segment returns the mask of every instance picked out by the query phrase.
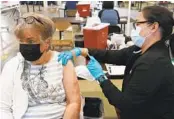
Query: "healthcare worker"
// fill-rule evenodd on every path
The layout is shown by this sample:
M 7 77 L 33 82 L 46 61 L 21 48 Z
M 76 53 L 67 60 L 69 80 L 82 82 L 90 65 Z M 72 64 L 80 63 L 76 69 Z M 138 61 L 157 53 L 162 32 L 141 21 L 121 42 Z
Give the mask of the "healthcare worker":
M 169 47 L 170 45 L 165 42 L 169 40 L 174 40 L 172 33 L 173 28 L 174 24 L 174 20 L 171 12 L 167 9 L 163 7 L 157 6 L 148 6 L 143 9 L 141 13 L 138 15 L 131 34 L 131 38 L 135 45 L 118 51 L 102 50 L 82 48 L 83 49 L 77 48 L 74 49 L 70 52 L 64 52 L 59 55 L 58 59 L 63 61 L 63 65 L 67 65 L 65 63 L 75 55 L 77 56 L 81 55 L 84 56 L 91 55 L 87 66 L 90 72 L 95 78 L 99 82 L 103 92 L 108 100 L 110 104 L 119 109 L 121 119 L 174 119 L 174 68 L 171 62 L 171 58 L 169 54 Z M 122 88 L 122 92 L 105 76 L 101 67 L 98 61 L 101 63 L 106 63 L 126 66 Z

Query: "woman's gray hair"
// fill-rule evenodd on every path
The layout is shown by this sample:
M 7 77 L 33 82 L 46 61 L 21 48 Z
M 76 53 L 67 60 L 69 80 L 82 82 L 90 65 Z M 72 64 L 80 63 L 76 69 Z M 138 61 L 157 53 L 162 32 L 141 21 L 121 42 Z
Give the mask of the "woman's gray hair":
M 22 18 L 33 17 L 39 20 L 40 21 L 42 22 L 40 23 L 36 22 L 36 21 L 33 23 L 29 24 L 25 22 L 22 22 L 17 25 L 14 32 L 17 38 L 21 39 L 23 35 L 23 31 L 27 28 L 33 28 L 39 31 L 40 35 L 42 40 L 45 40 L 53 36 L 54 33 L 56 29 L 53 21 L 48 17 L 41 14 L 35 13 L 27 13 L 23 15 Z

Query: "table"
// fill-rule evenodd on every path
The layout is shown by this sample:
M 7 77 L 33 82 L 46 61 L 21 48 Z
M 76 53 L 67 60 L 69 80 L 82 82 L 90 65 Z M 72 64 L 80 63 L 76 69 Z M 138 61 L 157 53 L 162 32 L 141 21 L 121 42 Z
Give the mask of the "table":
M 60 15 L 60 11 L 61 9 L 64 13 L 64 16 L 63 17 L 67 16 L 66 15 L 65 11 L 69 9 L 65 9 L 65 5 L 61 5 L 63 6 L 58 6 L 59 12 Z M 91 13 L 92 15 L 92 9 L 90 9 Z
M 110 119 L 116 119 L 117 115 L 116 116 L 115 108 L 111 105 L 110 105 L 108 101 L 102 92 L 101 88 L 100 88 L 99 84 L 96 84 L 98 83 L 94 81 L 92 82 L 85 80 L 79 80 L 80 91 L 81 91 L 82 96 L 87 97 L 97 97 L 101 99 L 102 99 L 104 106 L 104 113 L 105 117 L 103 118 Z M 121 91 L 122 84 L 122 80 L 111 80 L 113 84 L 119 88 Z
M 74 17 L 68 17 L 64 18 L 60 17 L 53 17 L 51 18 L 53 21 L 54 22 L 58 21 L 63 20 L 61 21 L 65 20 L 69 21 L 72 25 L 82 25 L 86 24 L 86 20 L 85 18 L 82 22 L 82 20 L 78 20 Z M 59 31 L 60 37 L 61 39 L 61 32 L 63 31 Z
M 82 20 L 84 21 L 78 20 L 77 21 L 75 17 L 64 17 L 66 18 L 58 17 L 52 17 L 51 19 L 55 22 L 57 20 L 67 20 L 72 24 L 78 25 L 83 24 L 83 25 L 86 24 L 86 19 Z M 126 16 L 122 16 L 124 17 L 120 17 L 120 22 L 119 24 L 121 24 L 121 28 L 125 34 L 125 27 L 127 23 L 128 17 Z M 131 18 L 130 21 L 130 22 L 134 22 L 135 20 Z M 125 20 L 121 20 L 122 19 L 127 19 Z
M 33 8 L 33 12 L 35 12 L 35 6 L 36 2 L 33 1 L 33 6 L 32 4 Z M 27 12 L 30 12 L 29 7 L 29 3 L 28 1 L 26 5 L 27 7 Z
M 136 1 L 135 3 L 135 7 L 138 3 L 138 10 L 141 11 L 142 7 L 142 5 L 143 1 Z
M 52 17 L 51 19 L 55 22 L 57 20 L 67 20 L 72 24 L 77 24 L 75 25 L 84 24 L 86 23 L 86 19 L 85 18 L 82 22 L 82 20 L 78 20 L 74 17 L 64 17 L 66 18 L 58 17 Z
M 121 28 L 125 34 L 125 25 L 126 25 L 128 21 L 128 17 L 126 16 L 122 16 L 124 17 L 120 17 L 120 22 L 119 24 L 121 24 Z M 130 22 L 134 22 L 135 20 L 131 18 L 130 17 Z M 127 19 L 125 20 L 121 20 L 122 19 Z

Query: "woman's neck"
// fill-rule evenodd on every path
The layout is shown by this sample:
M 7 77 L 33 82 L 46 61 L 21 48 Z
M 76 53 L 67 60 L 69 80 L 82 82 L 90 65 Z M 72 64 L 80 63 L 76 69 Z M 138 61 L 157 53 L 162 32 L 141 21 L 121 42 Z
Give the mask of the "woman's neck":
M 149 40 L 145 42 L 141 48 L 142 54 L 148 50 L 152 45 L 161 40 L 161 38 L 159 37 L 155 37 L 152 39 L 147 39 Z
M 45 64 L 49 62 L 52 56 L 52 51 L 50 50 L 48 51 L 43 53 L 41 57 L 37 60 L 32 62 L 33 65 L 41 65 Z
M 142 53 L 142 54 L 148 50 L 154 43 L 150 42 L 151 43 L 145 44 L 143 45 L 141 49 Z

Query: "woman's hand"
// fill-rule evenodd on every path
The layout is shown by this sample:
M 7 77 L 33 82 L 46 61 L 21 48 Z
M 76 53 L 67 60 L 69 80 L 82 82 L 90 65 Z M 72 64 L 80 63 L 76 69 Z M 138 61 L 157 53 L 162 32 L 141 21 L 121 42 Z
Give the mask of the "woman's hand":
M 104 75 L 101 65 L 99 63 L 94 57 L 90 56 L 90 60 L 87 65 L 87 67 L 90 72 L 95 79 L 98 79 L 99 77 Z
M 79 48 L 74 48 L 73 50 L 69 51 L 61 52 L 58 56 L 58 61 L 62 60 L 62 65 L 66 66 L 64 65 L 66 65 L 68 61 L 73 59 L 73 56 L 80 56 L 81 54 L 81 49 Z

